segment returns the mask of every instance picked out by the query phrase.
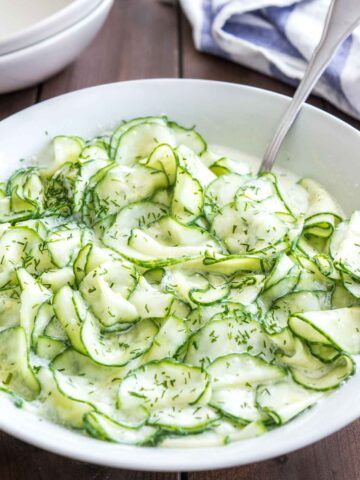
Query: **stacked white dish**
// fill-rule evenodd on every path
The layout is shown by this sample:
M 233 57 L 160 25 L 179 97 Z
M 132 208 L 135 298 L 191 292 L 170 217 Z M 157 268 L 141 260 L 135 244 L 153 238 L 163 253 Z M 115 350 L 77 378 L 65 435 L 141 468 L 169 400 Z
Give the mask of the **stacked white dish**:
M 46 0 L 38 0 L 34 3 L 27 0 L 0 0 L 0 94 L 24 88 L 42 81 L 56 73 L 72 62 L 91 42 L 102 26 L 111 9 L 114 0 L 54 0 L 50 2 Z

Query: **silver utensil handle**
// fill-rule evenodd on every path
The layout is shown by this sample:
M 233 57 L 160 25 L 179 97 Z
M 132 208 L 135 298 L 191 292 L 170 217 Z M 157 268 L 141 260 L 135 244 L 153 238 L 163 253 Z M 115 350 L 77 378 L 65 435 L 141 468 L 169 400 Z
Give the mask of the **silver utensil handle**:
M 277 128 L 275 134 L 266 151 L 260 168 L 260 172 L 269 172 L 272 168 L 281 145 L 285 137 L 296 118 L 303 104 L 306 100 L 311 92 L 314 86 L 329 63 L 340 45 L 351 33 L 360 22 L 360 0 L 332 0 L 329 9 L 320 41 L 314 52 L 303 77 Z

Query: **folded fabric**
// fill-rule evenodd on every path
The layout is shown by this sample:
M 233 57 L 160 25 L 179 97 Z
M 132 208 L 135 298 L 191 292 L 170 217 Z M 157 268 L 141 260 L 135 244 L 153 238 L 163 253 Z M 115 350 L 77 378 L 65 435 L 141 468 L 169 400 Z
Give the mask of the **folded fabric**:
M 307 64 L 320 38 L 330 0 L 180 0 L 185 13 L 192 24 L 196 48 L 202 51 L 221 56 L 278 79 L 295 86 L 303 76 Z M 360 118 L 360 28 L 357 28 L 351 36 L 342 44 L 333 60 L 317 84 L 314 93 L 326 99 L 340 109 L 356 118 Z

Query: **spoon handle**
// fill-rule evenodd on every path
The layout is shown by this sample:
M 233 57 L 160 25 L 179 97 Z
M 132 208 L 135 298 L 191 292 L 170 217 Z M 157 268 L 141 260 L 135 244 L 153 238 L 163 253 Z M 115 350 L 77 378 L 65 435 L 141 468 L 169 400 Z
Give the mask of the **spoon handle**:
M 350 35 L 360 21 L 360 0 L 332 0 L 329 9 L 320 41 L 314 52 L 303 77 L 277 128 L 275 134 L 266 151 L 260 168 L 260 172 L 269 172 L 272 168 L 281 145 L 285 137 L 296 118 L 303 104 L 308 97 L 314 86 L 327 66 L 330 62 L 340 44 Z

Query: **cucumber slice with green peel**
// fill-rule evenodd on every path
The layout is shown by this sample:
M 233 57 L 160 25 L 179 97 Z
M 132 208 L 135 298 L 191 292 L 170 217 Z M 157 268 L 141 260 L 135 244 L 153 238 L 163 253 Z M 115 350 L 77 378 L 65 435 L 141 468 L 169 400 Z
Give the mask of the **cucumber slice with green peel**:
M 166 117 L 159 117 L 149 116 L 147 117 L 141 117 L 133 119 L 129 121 L 124 122 L 117 127 L 114 132 L 111 138 L 110 143 L 110 155 L 113 160 L 116 156 L 117 150 L 120 138 L 125 133 L 131 128 L 137 125 L 145 123 L 152 123 L 152 124 L 156 123 L 160 125 L 167 126 L 167 121 Z
M 166 290 L 172 293 L 182 301 L 189 303 L 191 305 L 210 305 L 215 304 L 225 299 L 229 294 L 229 287 L 224 276 L 213 274 L 206 275 L 206 274 L 195 273 L 191 270 L 187 271 L 184 269 L 174 268 L 176 269 L 169 269 L 162 280 L 162 284 Z
M 343 272 L 341 276 L 343 283 L 344 286 L 350 294 L 357 299 L 360 299 L 360 287 L 359 283 L 350 276 Z
M 360 306 L 360 300 L 350 292 L 348 288 L 347 288 L 341 283 L 337 282 L 331 294 L 331 308 L 336 309 L 356 306 Z M 345 279 L 344 282 L 345 284 Z
M 78 161 L 84 146 L 84 141 L 80 137 L 70 136 L 58 136 L 53 139 L 52 143 L 53 155 L 53 159 L 51 163 L 49 168 L 44 171 L 44 176 L 50 176 L 57 170 L 66 163 L 75 163 Z
M 207 428 L 211 427 L 211 424 L 220 418 L 220 415 L 213 409 L 209 407 L 200 405 L 194 405 L 194 406 L 162 408 L 158 410 L 152 411 L 146 422 L 150 425 L 157 426 L 168 431 L 174 431 L 182 433 L 195 432 L 200 432 Z
M 34 320 L 34 324 L 31 335 L 31 346 L 36 347 L 38 340 L 39 336 L 44 336 L 44 332 L 51 321 L 55 316 L 53 307 L 50 300 L 43 302 L 38 308 Z
M 51 361 L 57 356 L 65 350 L 67 346 L 63 341 L 42 335 L 38 337 L 36 348 L 36 354 L 40 357 L 45 359 Z
M 310 179 L 303 179 L 298 183 L 308 192 L 309 198 L 309 207 L 306 213 L 306 218 L 304 227 L 307 233 L 321 237 L 330 237 L 334 229 L 343 216 L 342 210 L 330 195 L 316 182 Z
M 318 343 L 314 343 L 316 344 L 309 344 L 309 348 L 310 348 L 312 354 L 323 362 L 325 363 L 332 362 L 337 358 L 340 354 L 339 350 L 331 346 L 326 345 Z
M 0 332 L 0 389 L 9 392 L 13 392 L 26 400 L 34 400 L 40 392 L 40 385 L 35 375 L 30 366 L 28 355 L 27 341 L 25 332 L 22 327 L 14 327 Z
M 184 320 L 172 315 L 163 322 L 150 349 L 143 355 L 142 362 L 147 363 L 156 360 L 161 360 L 161 359 L 174 357 L 179 348 L 185 343 L 188 336 L 188 329 Z
M 84 301 L 79 293 L 66 286 L 61 289 L 54 297 L 54 309 L 57 317 L 67 334 L 75 350 L 81 353 L 89 355 L 93 360 L 103 365 L 116 366 L 123 366 L 131 360 L 139 356 L 150 348 L 158 329 L 154 322 L 146 319 L 124 332 L 102 332 L 100 323 L 88 310 Z
M 172 192 L 168 189 L 158 189 L 154 194 L 151 199 L 153 202 L 162 204 L 163 205 L 169 209 L 170 209 L 171 202 L 172 196 Z
M 99 247 L 93 243 L 88 243 L 80 250 L 74 262 L 73 266 L 73 270 L 76 282 L 78 286 L 88 273 L 94 270 L 101 265 L 108 262 L 112 259 L 116 260 L 115 256 L 112 251 L 104 248 Z
M 262 420 L 264 417 L 255 405 L 256 393 L 255 389 L 244 386 L 231 387 L 215 390 L 212 394 L 209 404 L 220 412 L 226 417 L 228 417 L 243 424 L 245 424 Z
M 249 166 L 245 163 L 240 162 L 232 160 L 226 157 L 222 157 L 217 160 L 209 166 L 212 172 L 219 177 L 228 174 L 232 173 L 242 175 L 246 175 L 250 174 L 250 170 Z M 204 158 L 204 156 L 201 157 Z
M 74 213 L 79 213 L 82 211 L 83 205 L 85 201 L 86 191 L 90 183 L 92 176 L 100 170 L 105 167 L 110 166 L 110 161 L 106 158 L 102 158 L 98 152 L 99 158 L 89 160 L 85 163 L 81 165 L 78 176 L 75 180 L 74 185 L 74 197 L 73 204 L 74 208 Z M 89 152 L 84 153 L 87 149 L 91 149 L 93 151 L 95 147 L 86 147 L 83 151 L 82 155 L 97 155 Z
M 258 387 L 256 397 L 256 402 L 259 408 L 269 415 L 276 424 L 284 424 L 315 404 L 323 395 L 319 392 L 315 392 L 304 388 L 290 380 L 284 380 L 274 384 Z
M 354 279 L 358 281 L 360 280 L 360 211 L 354 212 L 349 221 L 340 224 L 331 241 L 330 246 L 330 252 L 333 259 L 335 267 L 342 272 L 349 275 Z
M 49 234 L 47 241 L 47 247 L 54 263 L 59 268 L 66 267 L 73 263 L 81 247 L 84 240 L 85 234 L 86 231 L 82 230 L 77 226 L 70 223 L 62 226 Z
M 214 217 L 211 228 L 214 235 L 222 241 L 231 254 L 252 254 L 264 251 L 271 251 L 275 245 L 285 240 L 288 232 L 288 226 L 274 213 L 260 211 L 256 203 L 246 202 L 238 208 L 235 203 L 228 204 Z
M 42 415 L 52 420 L 64 425 L 76 428 L 82 428 L 84 415 L 94 410 L 92 406 L 84 402 L 75 399 L 63 392 L 55 376 L 55 372 L 50 369 L 45 367 L 41 367 L 37 375 L 41 385 L 41 392 L 39 398 L 42 407 L 40 407 Z
M 20 311 L 21 305 L 19 288 L 15 287 L 13 288 L 7 289 L 0 291 L 0 332 L 7 329 L 11 327 L 15 327 L 19 325 Z
M 185 128 L 176 123 L 172 121 L 168 121 L 168 125 L 172 130 L 175 135 L 177 145 L 183 145 L 189 148 L 193 151 L 198 155 L 200 155 L 206 151 L 207 147 L 206 143 L 202 136 L 195 130 L 195 127 L 191 128 Z
M 319 366 L 319 368 L 310 372 L 307 369 L 295 368 L 290 369 L 294 381 L 307 388 L 318 391 L 326 391 L 336 389 L 346 380 L 355 373 L 355 365 L 353 360 L 347 355 L 340 355 L 331 362 L 323 362 L 323 366 Z
M 263 418 L 263 414 L 257 410 L 256 403 L 256 386 L 260 384 L 268 384 L 280 380 L 286 376 L 286 371 L 274 365 L 269 364 L 260 358 L 252 356 L 248 354 L 231 354 L 218 358 L 206 368 L 211 378 L 212 392 L 210 404 L 225 415 L 244 423 L 254 422 Z
M 151 346 L 158 331 L 156 324 L 151 319 L 145 319 L 123 332 L 102 332 L 98 321 L 92 316 L 90 312 L 87 312 L 81 331 L 81 339 L 88 355 L 95 361 L 102 365 L 115 366 L 121 366 L 125 365 L 131 360 L 139 356 L 148 350 Z
M 0 240 L 0 250 L 3 254 L 0 254 L 0 288 L 4 289 L 16 284 L 17 280 L 15 270 L 23 265 L 28 257 L 30 250 L 36 245 L 42 243 L 41 238 L 35 230 L 24 226 L 20 227 L 9 227 L 9 228 L 2 236 Z
M 236 304 L 237 303 L 242 305 L 246 307 L 251 305 L 255 303 L 260 293 L 263 286 L 265 275 L 250 275 L 238 274 L 233 277 L 230 283 L 231 289 L 227 298 L 228 301 Z
M 117 250 L 126 258 L 130 260 L 134 263 L 148 268 L 165 266 L 188 261 L 199 258 L 207 252 L 214 252 L 220 249 L 215 239 L 207 232 L 197 227 L 184 225 L 170 217 L 165 217 L 150 226 L 147 230 L 133 229 L 130 237 L 128 241 L 128 248 L 122 248 Z
M 261 326 L 258 322 L 245 318 L 238 320 L 231 315 L 220 320 L 212 320 L 189 338 L 185 362 L 195 365 L 200 365 L 204 367 L 219 357 L 229 353 L 250 353 L 271 360 L 273 356 L 272 346 Z
M 17 270 L 17 276 L 21 289 L 20 302 L 21 300 L 20 315 L 20 324 L 24 329 L 27 339 L 28 345 L 31 344 L 35 320 L 40 305 L 50 299 L 51 295 L 50 291 L 45 288 L 30 275 L 28 274 L 26 270 L 21 268 Z
M 178 167 L 176 179 L 170 210 L 173 217 L 183 223 L 190 223 L 197 219 L 202 213 L 204 205 L 204 197 L 203 190 L 198 180 L 192 177 L 185 169 Z
M 212 447 L 223 446 L 233 442 L 259 436 L 266 432 L 266 428 L 262 422 L 254 422 L 244 426 L 239 425 L 226 420 L 221 419 L 211 425 L 211 430 L 206 430 L 201 433 L 171 436 L 166 437 L 161 443 L 161 446 L 167 448 L 183 448 Z
M 132 165 L 142 159 L 149 156 L 156 147 L 162 144 L 167 144 L 172 147 L 176 147 L 176 137 L 170 128 L 159 123 L 144 122 L 133 126 L 121 135 L 116 152 L 115 161 L 120 164 L 125 165 Z
M 317 291 L 321 290 L 326 291 L 331 291 L 334 286 L 334 280 L 326 276 L 321 272 L 316 263 L 311 261 L 305 256 L 297 255 L 295 259 L 297 263 L 301 268 L 300 271 L 300 275 L 297 283 L 295 287 L 295 291 L 310 291 L 314 290 Z
M 260 207 L 262 211 L 290 214 L 292 213 L 283 198 L 279 189 L 277 177 L 271 173 L 264 173 L 260 177 L 251 179 L 240 188 L 238 190 L 236 194 L 236 201 L 239 208 L 243 203 L 250 202 L 255 202 L 260 203 Z
M 138 319 L 137 308 L 119 293 L 113 290 L 105 279 L 100 276 L 93 276 L 92 272 L 89 273 L 91 282 L 87 282 L 85 278 L 80 287 L 81 292 L 92 311 L 104 327 L 111 327 L 119 323 L 130 324 Z
M 202 270 L 228 275 L 234 274 L 239 271 L 246 272 L 262 272 L 264 268 L 264 259 L 263 255 L 226 255 L 219 253 L 213 253 L 207 250 L 203 260 L 202 265 L 197 266 Z
M 72 267 L 66 267 L 56 270 L 51 270 L 44 272 L 41 276 L 41 283 L 48 289 L 55 293 L 61 288 L 66 285 L 73 286 L 75 283 L 75 278 L 74 273 Z
M 293 315 L 289 320 L 289 326 L 296 335 L 311 343 L 319 343 L 332 346 L 342 351 L 352 354 L 360 354 L 360 306 L 340 309 L 321 311 L 307 311 L 301 314 Z
M 181 318 L 188 318 L 190 314 L 191 310 L 191 307 L 186 303 L 176 298 L 174 298 L 170 309 L 169 315 L 172 315 Z
M 54 314 L 54 316 L 50 321 L 46 327 L 44 331 L 44 335 L 61 341 L 64 342 L 68 341 L 68 337 L 64 329 L 61 324 L 58 320 L 56 316 Z
M 206 188 L 214 179 L 215 181 L 216 176 L 201 160 L 199 156 L 192 150 L 184 145 L 180 145 L 177 149 L 178 161 L 179 167 L 184 169 L 195 179 L 199 182 L 202 188 Z
M 125 378 L 120 385 L 118 400 L 118 404 L 119 408 L 129 411 L 140 408 L 145 408 L 150 412 L 157 412 L 161 413 L 162 410 L 170 408 L 184 408 L 200 403 L 197 407 L 202 405 L 201 399 L 208 388 L 209 380 L 208 375 L 200 368 L 180 363 L 170 359 L 159 361 L 153 361 L 129 373 Z
M 134 445 L 156 445 L 159 438 L 160 438 L 159 429 L 149 426 L 142 426 L 138 428 L 130 428 L 127 426 L 114 421 L 110 418 L 97 412 L 92 412 L 84 415 L 84 427 L 89 434 L 95 438 L 121 444 Z
M 30 168 L 18 170 L 9 180 L 7 184 L 7 193 L 10 199 L 9 207 L 12 212 L 19 213 L 29 211 L 33 212 L 35 217 L 39 216 L 44 211 L 44 187 L 37 169 L 33 167 L 28 167 Z
M 93 202 L 93 214 L 98 218 L 117 213 L 123 208 L 130 204 L 150 198 L 158 189 L 167 188 L 168 184 L 167 177 L 163 172 L 140 165 L 135 165 L 131 167 L 124 165 L 116 165 L 108 170 L 95 186 L 92 192 Z
M 81 295 L 77 292 L 73 291 L 69 286 L 64 286 L 54 295 L 53 304 L 55 314 L 57 319 L 66 333 L 73 347 L 78 351 L 85 354 L 87 352 L 81 337 L 82 319 L 78 310 L 78 306 L 75 299 Z M 83 316 L 86 313 L 81 312 Z
M 46 189 L 46 198 L 45 209 L 51 214 L 57 214 L 66 217 L 72 214 L 74 210 L 75 186 L 79 173 L 80 165 L 67 162 L 60 169 L 56 171 L 47 184 Z
M 129 302 L 134 306 L 138 316 L 141 318 L 163 318 L 168 316 L 174 298 L 171 294 L 163 293 L 149 284 L 144 277 L 140 277 L 136 286 L 129 297 Z
M 168 213 L 167 207 L 161 204 L 148 201 L 146 201 L 128 205 L 117 214 L 109 229 L 105 231 L 102 240 L 104 244 L 118 252 L 120 248 L 126 246 L 131 235 L 131 231 L 135 228 L 143 229 L 149 226 Z
M 265 320 L 266 330 L 270 333 L 278 333 L 288 326 L 288 322 L 290 317 L 304 312 L 325 310 L 330 307 L 330 296 L 326 292 L 320 291 L 300 291 L 290 293 L 276 300 L 272 305 L 266 316 Z
M 218 285 L 212 285 L 206 289 L 191 289 L 189 293 L 189 297 L 192 302 L 198 305 L 204 305 L 206 306 L 215 304 L 222 301 L 229 296 L 230 292 L 230 288 L 228 284 L 223 283 Z
M 174 184 L 176 178 L 177 168 L 178 159 L 175 151 L 170 145 L 166 144 L 161 144 L 154 148 L 148 158 L 140 161 L 141 164 L 151 169 L 163 172 L 167 176 L 168 182 L 168 187 Z
M 255 386 L 261 384 L 269 383 L 280 380 L 286 376 L 286 371 L 280 367 L 269 363 L 258 357 L 245 353 L 240 354 L 229 354 L 218 358 L 207 367 L 206 370 L 210 376 L 212 388 L 214 390 L 225 389 L 223 388 L 242 386 Z
M 284 253 L 278 256 L 272 269 L 265 281 L 263 290 L 262 291 L 262 299 L 267 303 L 271 303 L 279 298 L 284 296 L 291 292 L 296 286 L 299 280 L 300 274 L 299 266 L 287 255 Z
M 90 271 L 82 281 L 79 287 L 81 293 L 93 312 L 102 324 L 106 327 L 112 326 L 119 322 L 130 323 L 138 319 L 139 315 L 136 308 L 128 299 L 131 293 L 135 288 L 138 281 L 138 276 L 133 266 L 125 262 L 112 260 L 104 263 L 95 269 Z
M 207 187 L 205 191 L 205 199 L 204 212 L 208 221 L 211 222 L 216 214 L 226 205 L 232 202 L 236 194 L 236 192 L 248 182 L 250 177 L 246 175 L 241 175 L 234 173 L 229 173 L 213 180 Z
M 336 388 L 355 372 L 355 363 L 347 354 L 341 354 L 335 357 L 332 362 L 326 361 L 322 361 L 318 358 L 313 356 L 308 346 L 298 338 L 295 338 L 295 353 L 291 356 L 281 356 L 281 361 L 288 366 L 293 379 L 297 383 L 307 388 L 318 391 L 328 391 Z

